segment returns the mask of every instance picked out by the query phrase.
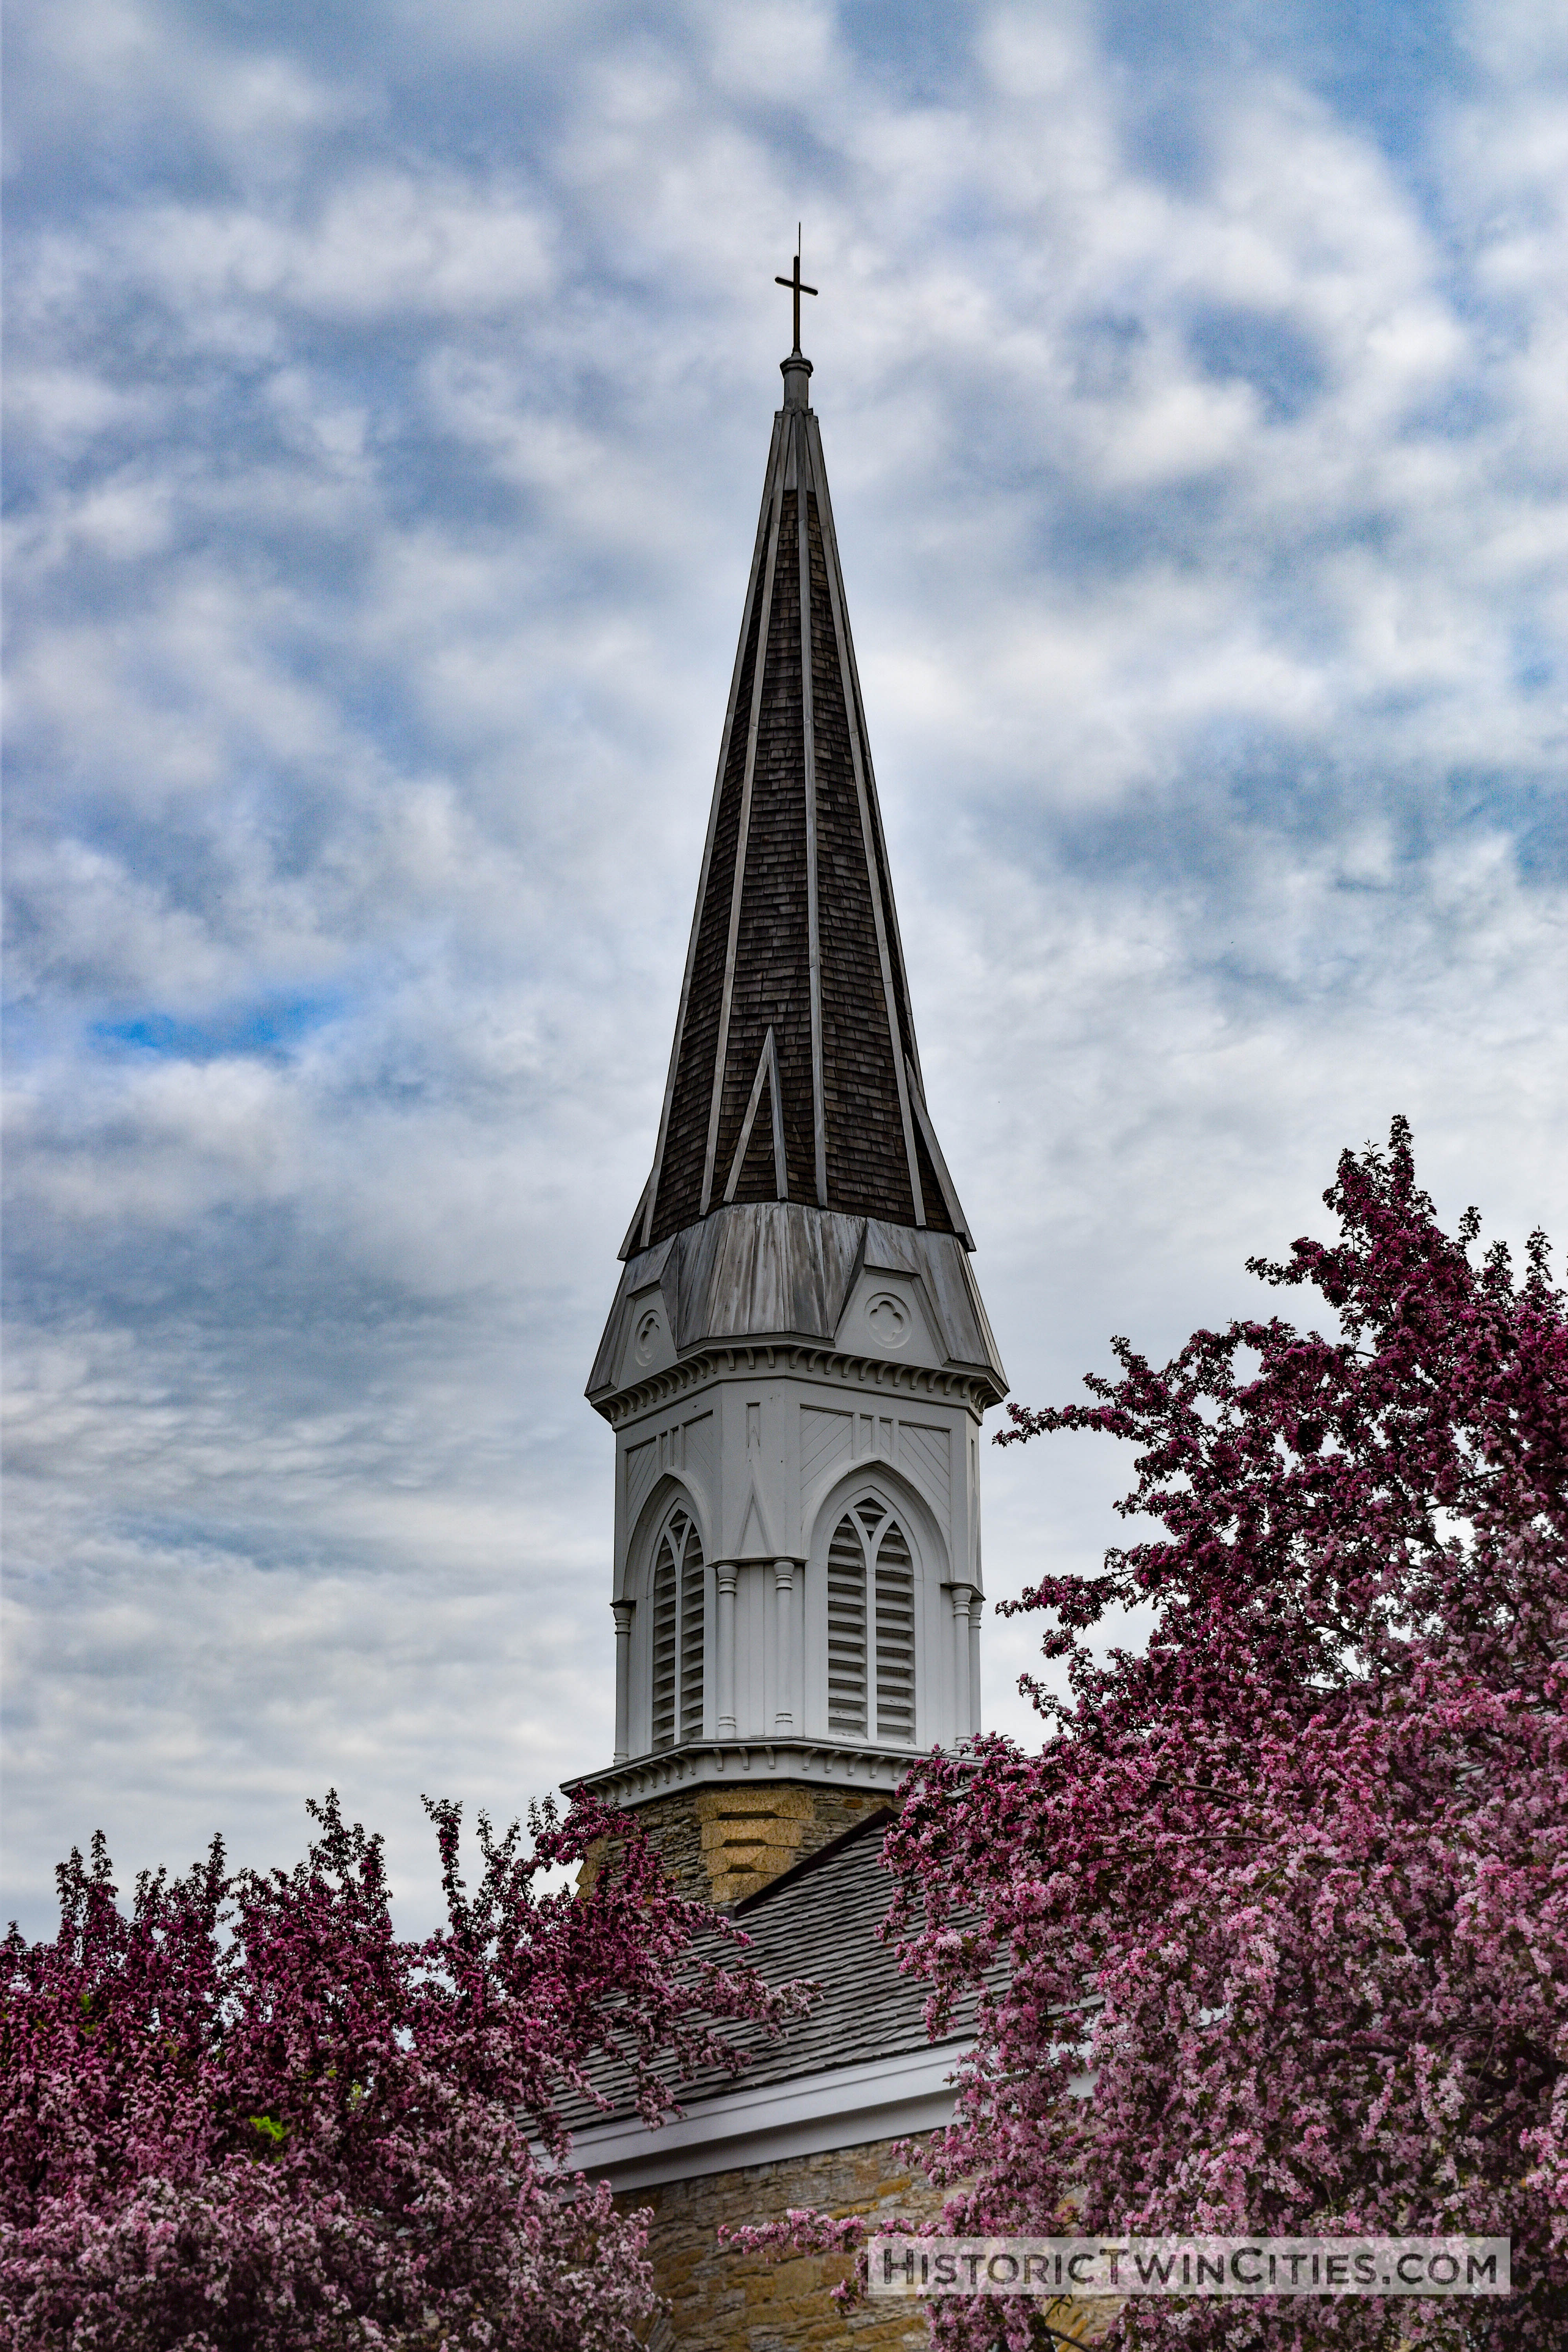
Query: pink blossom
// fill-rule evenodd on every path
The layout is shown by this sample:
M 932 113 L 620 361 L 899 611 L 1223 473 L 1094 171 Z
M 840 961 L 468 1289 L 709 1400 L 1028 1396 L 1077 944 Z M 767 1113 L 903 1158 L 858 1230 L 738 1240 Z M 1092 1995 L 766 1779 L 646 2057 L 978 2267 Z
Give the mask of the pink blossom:
M 1329 1194 L 1341 1238 L 1252 1268 L 1276 1288 L 1314 1286 L 1339 1328 L 1327 1335 L 1276 1318 L 1200 1331 L 1162 1369 L 1117 1340 L 1120 1378 L 1089 1380 L 1092 1402 L 1039 1412 L 1016 1407 L 1002 1443 L 1095 1428 L 1137 1447 L 1135 1486 L 1119 1507 L 1156 1531 L 1108 1553 L 1097 1577 L 1047 1576 L 1016 1605 L 1045 1618 L 1045 1654 L 1068 1661 L 1068 1696 L 1035 1689 L 1048 1730 L 1037 1754 L 994 1737 L 918 1768 L 888 1845 L 906 1964 L 930 1981 L 933 2027 L 963 1992 L 978 1991 L 981 2022 L 952 2127 L 930 2161 L 951 2192 L 942 2228 L 960 2232 L 1508 2234 L 1517 2290 L 1507 2303 L 1129 2301 L 1110 2340 L 1136 2346 L 1393 2347 L 1405 2341 L 1557 2352 L 1568 2342 L 1568 1322 L 1538 1234 L 1519 1277 L 1501 1246 L 1479 1255 L 1474 1211 L 1448 1236 L 1416 1182 L 1404 1121 L 1387 1150 L 1344 1155 Z M 934 2305 L 933 2336 L 957 2352 L 1044 2340 L 1023 2305 Z M 1085 1639 L 1115 1605 L 1152 1607 L 1147 1648 L 1095 1655 Z
M 4 1947 L 0 2130 L 0 2300 L 9 2345 L 111 2352 L 295 2352 L 295 2347 L 527 2347 L 527 2352 L 630 2352 L 654 2304 L 641 2223 L 568 2169 L 561 2105 L 613 2053 L 651 2119 L 671 2108 L 670 2078 L 730 2057 L 722 2020 L 784 2016 L 793 2003 L 743 1969 L 696 1964 L 692 1937 L 712 1937 L 713 1914 L 675 1895 L 640 1835 L 591 1804 L 534 1817 L 532 1850 L 479 1819 L 481 1877 L 471 1894 L 458 1873 L 459 1809 L 430 1804 L 443 1864 L 447 1924 L 421 1943 L 394 1935 L 379 1840 L 345 1822 L 329 1796 L 306 1860 L 291 1873 L 228 1873 L 220 1840 L 187 1877 L 142 1876 L 129 1916 L 120 1908 L 102 1841 L 60 1867 L 61 1925 L 55 1941 L 28 1946 L 14 1927 Z M 538 1894 L 537 1878 L 615 1829 L 615 1843 L 588 1895 Z

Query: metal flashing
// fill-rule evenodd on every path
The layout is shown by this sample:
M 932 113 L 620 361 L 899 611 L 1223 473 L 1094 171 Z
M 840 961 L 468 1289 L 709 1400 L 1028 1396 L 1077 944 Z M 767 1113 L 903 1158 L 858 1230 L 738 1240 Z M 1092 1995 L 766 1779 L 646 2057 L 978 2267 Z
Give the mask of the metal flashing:
M 658 1378 L 673 1380 L 697 1351 L 743 1346 L 753 1353 L 803 1346 L 829 1361 L 847 1362 L 836 1339 L 847 1299 L 863 1265 L 879 1266 L 917 1277 L 947 1361 L 942 1374 L 890 1361 L 875 1366 L 870 1374 L 880 1386 L 902 1380 L 977 1381 L 988 1403 L 1001 1402 L 1008 1386 L 962 1235 L 822 1211 L 805 1202 L 764 1202 L 721 1203 L 706 1217 L 626 1263 L 586 1391 L 598 1409 L 618 1423 L 648 1384 L 641 1381 L 623 1391 L 616 1381 L 627 1300 L 658 1281 L 666 1301 L 679 1363 Z
M 652 1170 L 645 1192 L 646 1203 L 640 1245 L 648 1246 L 668 1136 L 668 1130 L 687 1016 L 728 758 L 746 650 L 752 604 L 756 593 L 772 502 L 772 488 L 784 419 L 783 411 L 775 414 L 764 480 L 764 488 L 731 679 L 721 733 L 717 768 L 664 1095 Z
M 939 1182 L 954 1232 L 966 1249 L 973 1250 L 973 1242 L 925 1103 L 919 1076 L 911 1058 L 907 1057 L 906 1064 L 910 1098 L 918 1123 Z
M 639 2117 L 619 2117 L 574 2133 L 569 2162 L 591 2179 L 607 2179 L 616 2192 L 693 2179 L 936 2129 L 952 2122 L 955 2102 L 954 2074 L 973 2039 L 967 2036 L 916 2050 L 833 2067 L 781 2083 L 742 2086 L 687 2105 L 680 2116 L 660 2126 L 648 2126 Z
M 895 993 L 883 901 L 882 878 L 871 818 L 863 751 L 863 727 L 850 651 L 837 540 L 823 463 L 814 468 L 819 478 L 819 519 L 831 609 L 849 726 L 849 743 L 870 887 L 873 917 L 894 1065 L 915 1224 L 923 1228 L 928 1222 L 924 1208 L 904 1064 L 901 1027 Z
M 766 562 L 754 661 L 745 770 L 742 784 L 717 1045 L 699 1214 L 706 1215 L 710 1202 L 719 1121 L 721 1116 L 739 928 L 744 885 L 759 720 L 767 667 L 768 642 L 782 503 L 778 474 L 786 444 L 782 435 L 775 442 L 775 462 L 770 493 L 770 520 Z
M 800 578 L 803 725 L 803 782 L 805 830 L 810 1032 L 813 1101 L 814 1175 L 818 1206 L 827 1206 L 826 1141 L 821 984 L 821 951 L 817 860 L 816 778 L 814 704 L 811 576 L 808 503 L 809 437 L 803 419 L 799 426 L 803 460 L 797 489 L 797 547 Z
M 783 1118 L 782 1096 L 773 1029 L 771 1025 L 767 1031 L 722 1199 L 726 1205 L 732 1203 L 747 1154 L 763 1086 L 767 1085 L 770 1099 L 776 1199 L 789 1199 L 787 1162 Z

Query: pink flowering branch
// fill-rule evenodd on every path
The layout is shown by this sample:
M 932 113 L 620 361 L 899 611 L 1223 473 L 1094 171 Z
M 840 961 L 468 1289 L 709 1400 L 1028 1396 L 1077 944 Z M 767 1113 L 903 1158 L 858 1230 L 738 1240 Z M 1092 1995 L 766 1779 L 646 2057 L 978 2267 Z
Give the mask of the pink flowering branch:
M 1415 1180 L 1407 1127 L 1396 1120 L 1387 1150 L 1344 1155 L 1328 1194 L 1339 1237 L 1251 1265 L 1272 1289 L 1313 1291 L 1321 1330 L 1270 1317 L 1199 1331 L 1163 1367 L 1116 1340 L 1117 1378 L 1089 1378 L 1088 1402 L 1037 1412 L 1016 1405 L 1000 1444 L 1092 1428 L 1136 1449 L 1122 1516 L 1150 1531 L 1109 1551 L 1097 1576 L 1046 1576 L 1010 1607 L 1041 1616 L 1046 1656 L 1067 1663 L 1064 1694 L 1034 1685 L 1047 1736 L 1035 1754 L 996 1737 L 918 1766 L 888 1842 L 895 1899 L 887 1932 L 929 1989 L 928 2022 L 940 2032 L 962 1998 L 978 2011 L 952 2126 L 926 2152 L 952 2232 L 1051 2234 L 1067 2212 L 1085 2232 L 1503 2234 L 1512 2238 L 1516 2292 L 1506 2304 L 1302 2300 L 1231 2306 L 1151 2298 L 1124 2305 L 1110 2340 L 1147 2347 L 1378 2347 L 1455 2340 L 1492 2352 L 1554 2352 L 1568 2341 L 1568 1320 L 1539 1234 L 1517 1271 L 1500 1244 L 1482 1254 L 1474 1211 L 1448 1235 Z M 1029 2314 L 983 2302 L 932 2305 L 932 2336 L 956 2352 L 1029 2342 Z M 1109 1610 L 1138 1607 L 1152 1623 L 1141 1651 L 1093 1644 Z
M 692 1940 L 714 1933 L 711 1909 L 677 1896 L 636 1827 L 590 1803 L 533 1816 L 531 1841 L 479 1820 L 479 1876 L 471 1893 L 460 1874 L 458 1808 L 432 1803 L 446 1895 L 446 1925 L 418 1943 L 395 1935 L 380 1840 L 346 1822 L 329 1796 L 306 1859 L 292 1872 L 229 1874 L 220 1841 L 186 1878 L 144 1874 L 122 1912 L 101 1838 L 59 1870 L 61 1924 L 54 1941 L 29 1946 L 13 1927 L 0 1962 L 0 2295 L 16 2346 L 59 2343 L 112 2352 L 279 2352 L 370 2344 L 423 2351 L 503 2344 L 534 2352 L 630 2352 L 654 2304 L 641 2217 L 617 2214 L 607 2189 L 570 2172 L 562 2107 L 612 2058 L 650 2120 L 669 2110 L 686 2068 L 742 2062 L 723 2028 L 743 2019 L 775 2026 L 795 2003 L 743 1967 L 699 1963 Z M 541 1891 L 542 1874 L 595 1848 L 607 1852 L 587 1895 Z

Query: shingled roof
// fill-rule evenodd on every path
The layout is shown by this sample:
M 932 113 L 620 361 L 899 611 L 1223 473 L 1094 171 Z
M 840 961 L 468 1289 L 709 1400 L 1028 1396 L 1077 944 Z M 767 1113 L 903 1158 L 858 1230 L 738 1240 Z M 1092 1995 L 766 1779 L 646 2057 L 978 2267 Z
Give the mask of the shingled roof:
M 725 2025 L 726 2037 L 750 2059 L 740 2077 L 729 2069 L 714 2068 L 679 2084 L 680 2105 L 689 2116 L 742 2084 L 752 2089 L 926 2050 L 931 2044 L 924 2015 L 931 1987 L 921 1978 L 900 1970 L 897 1948 L 882 1941 L 878 1931 L 891 1904 L 892 1885 L 882 1863 L 882 1843 L 892 1811 L 883 1810 L 864 1820 L 737 1906 L 734 1917 L 752 1947 L 742 1954 L 717 1930 L 693 1945 L 698 1957 L 732 1965 L 743 1960 L 772 1984 L 805 1980 L 816 1988 L 810 2010 L 777 2037 L 747 2023 Z M 630 2074 L 619 2063 L 600 2061 L 591 2070 L 613 2117 L 634 2112 Z M 973 2036 L 973 1995 L 965 1995 L 937 2044 L 956 2056 Z M 566 2122 L 577 2132 L 604 2119 L 607 2111 L 574 2097 L 563 2104 Z
M 785 1201 L 971 1239 L 926 1108 L 817 420 L 807 403 L 811 363 L 797 352 L 783 363 L 785 398 L 774 422 L 653 1169 L 621 1255 L 631 1257 L 728 1203 Z

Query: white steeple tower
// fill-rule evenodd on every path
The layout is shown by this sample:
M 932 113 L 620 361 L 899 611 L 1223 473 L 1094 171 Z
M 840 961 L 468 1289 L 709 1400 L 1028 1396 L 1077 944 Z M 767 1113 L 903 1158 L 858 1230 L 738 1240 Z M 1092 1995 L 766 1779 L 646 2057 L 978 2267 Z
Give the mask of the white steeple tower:
M 925 1102 L 810 377 L 798 345 L 783 363 L 784 407 L 776 414 L 653 1167 L 623 1249 L 624 1270 L 586 1393 L 616 1431 L 616 1757 L 583 1783 L 626 1805 L 672 1794 L 775 1784 L 784 1820 L 814 1819 L 810 1792 L 892 1792 L 918 1751 L 959 1742 L 979 1727 L 980 1418 L 1007 1387 L 969 1260 L 971 1236 Z M 770 1863 L 731 1854 L 720 1899 L 763 1883 Z

